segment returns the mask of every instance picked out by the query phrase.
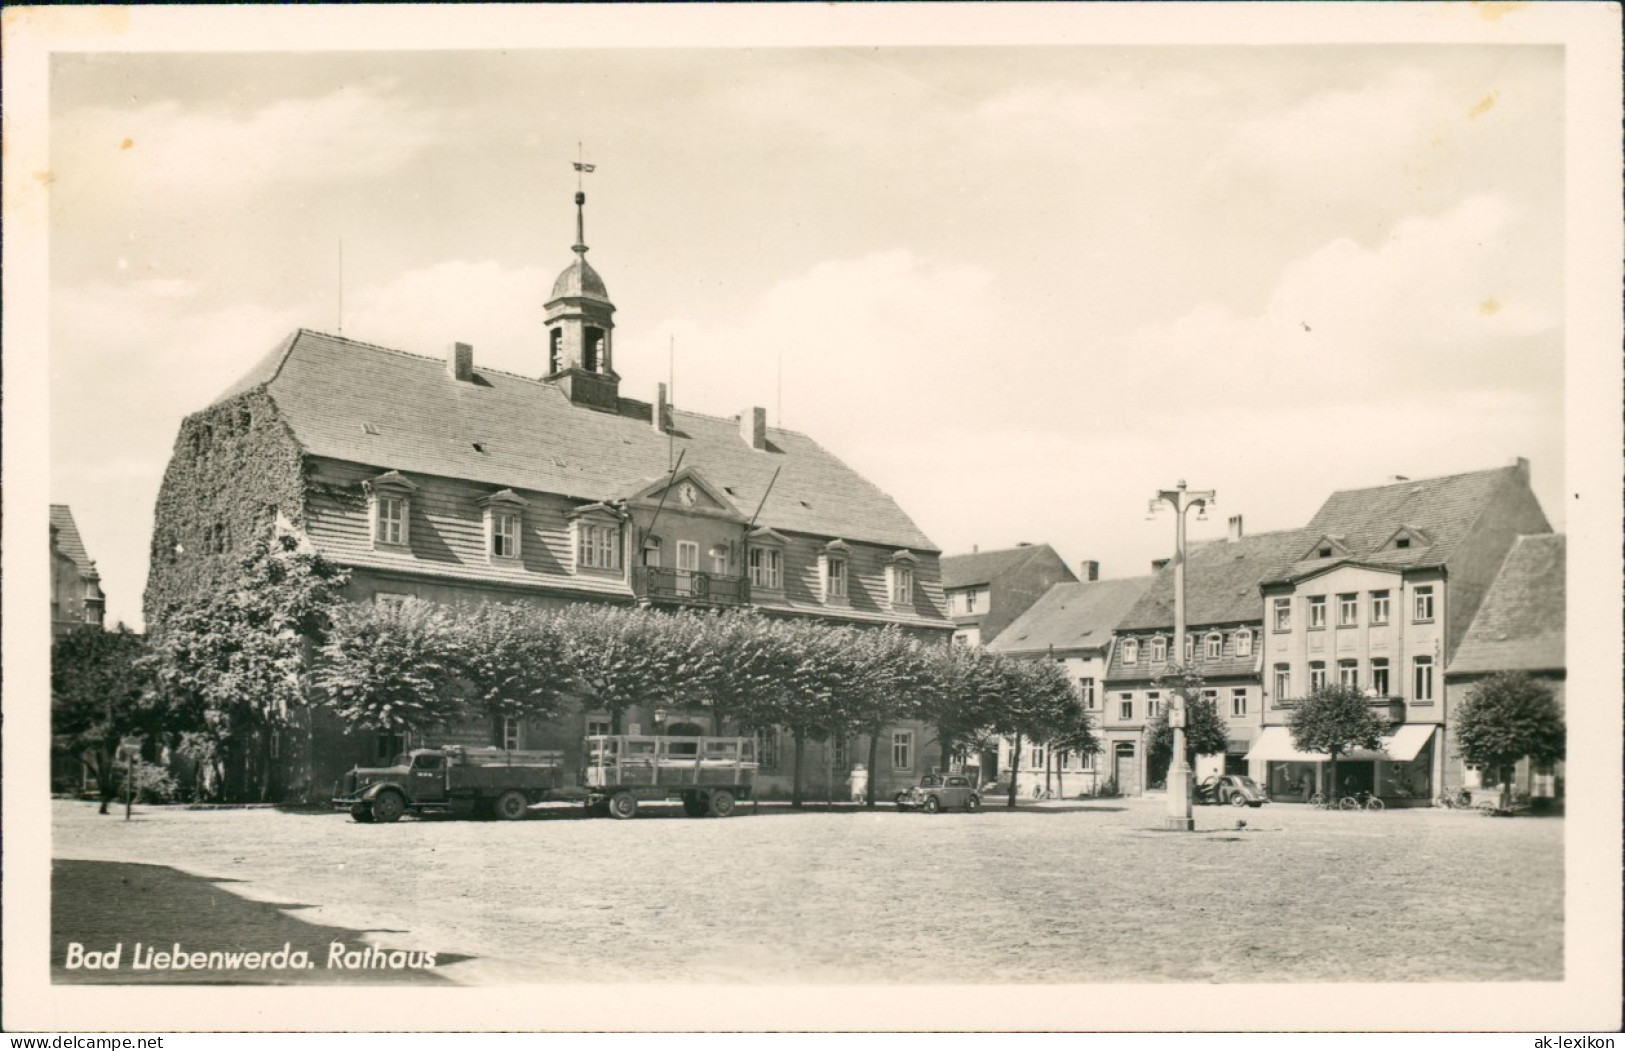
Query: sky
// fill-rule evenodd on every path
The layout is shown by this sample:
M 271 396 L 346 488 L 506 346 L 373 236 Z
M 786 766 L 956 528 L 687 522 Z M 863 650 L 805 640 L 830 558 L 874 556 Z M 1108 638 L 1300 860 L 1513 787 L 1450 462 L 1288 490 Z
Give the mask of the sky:
M 1564 528 L 1564 65 L 1560 46 L 1435 45 L 807 47 L 55 54 L 49 67 L 49 498 L 70 505 L 108 593 L 108 620 L 139 626 L 155 499 L 178 427 L 298 326 L 434 356 L 455 340 L 473 344 L 477 366 L 539 376 L 546 367 L 541 305 L 572 254 L 577 156 L 597 166 L 585 179 L 588 256 L 615 301 L 621 393 L 645 399 L 670 375 L 678 407 L 722 416 L 764 405 L 770 422 L 809 434 L 895 498 L 945 554 L 1048 541 L 1070 562 L 1099 559 L 1104 577 L 1136 576 L 1173 547 L 1172 518 L 1146 519 L 1147 499 L 1182 479 L 1219 497 L 1194 537 L 1221 535 L 1233 514 L 1252 532 L 1303 525 L 1332 490 L 1532 461 L 1534 488 L 1555 528 Z

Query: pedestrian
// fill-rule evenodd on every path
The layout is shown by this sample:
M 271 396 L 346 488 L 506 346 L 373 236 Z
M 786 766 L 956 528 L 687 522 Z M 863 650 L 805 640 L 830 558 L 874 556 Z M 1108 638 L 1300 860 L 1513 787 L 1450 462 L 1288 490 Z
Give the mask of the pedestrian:
M 1312 797 L 1313 791 L 1313 775 L 1307 770 L 1302 773 L 1300 780 L 1300 790 L 1303 802 L 1308 803 Z
M 848 784 L 851 803 L 861 803 L 865 801 L 867 792 L 868 775 L 863 763 L 857 763 L 849 773 Z

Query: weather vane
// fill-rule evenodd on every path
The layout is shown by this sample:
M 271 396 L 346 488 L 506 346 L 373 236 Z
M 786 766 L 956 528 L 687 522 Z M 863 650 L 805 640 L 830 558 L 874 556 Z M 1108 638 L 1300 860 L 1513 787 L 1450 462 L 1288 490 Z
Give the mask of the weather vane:
M 595 164 L 585 163 L 582 143 L 578 140 L 578 160 L 572 164 L 578 175 L 578 192 L 582 190 L 582 173 L 592 173 L 595 169 Z

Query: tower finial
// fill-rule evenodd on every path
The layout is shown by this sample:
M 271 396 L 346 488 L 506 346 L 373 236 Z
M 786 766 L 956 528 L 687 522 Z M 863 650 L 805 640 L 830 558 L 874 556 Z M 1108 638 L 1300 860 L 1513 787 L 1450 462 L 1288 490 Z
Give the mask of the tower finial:
M 592 173 L 595 169 L 595 164 L 584 163 L 581 144 L 578 140 L 578 160 L 572 164 L 578 175 L 578 187 L 575 197 L 578 212 L 577 217 L 577 231 L 576 242 L 572 247 L 572 251 L 584 257 L 587 250 L 584 237 L 584 209 L 585 196 L 582 190 L 582 173 Z

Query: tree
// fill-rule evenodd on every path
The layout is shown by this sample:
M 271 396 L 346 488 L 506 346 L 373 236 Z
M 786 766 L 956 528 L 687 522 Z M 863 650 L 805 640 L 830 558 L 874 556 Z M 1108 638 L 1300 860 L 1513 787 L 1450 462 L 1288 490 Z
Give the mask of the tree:
M 560 711 L 571 676 L 565 639 L 556 616 L 524 604 L 484 604 L 456 611 L 451 627 L 456 638 L 458 671 L 468 686 L 468 703 L 476 713 L 493 718 L 547 719 Z
M 458 720 L 468 712 L 468 693 L 462 686 L 468 642 L 447 609 L 416 599 L 385 605 L 354 605 L 336 610 L 312 680 L 327 704 L 350 728 L 421 731 Z
M 1202 695 L 1200 675 L 1181 666 L 1175 664 L 1153 682 L 1163 693 L 1180 692 L 1185 699 L 1186 723 L 1184 729 L 1187 763 L 1193 766 L 1198 755 L 1220 755 L 1226 753 L 1228 746 L 1227 728 L 1215 701 Z M 1150 739 L 1148 762 L 1153 781 L 1165 776 L 1172 759 L 1173 747 L 1173 732 L 1168 716 L 1171 706 L 1166 704 L 1149 723 Z
M 1469 764 L 1496 770 L 1501 788 L 1500 808 L 1508 810 L 1513 769 L 1522 758 L 1541 765 L 1555 762 L 1565 758 L 1566 726 L 1551 687 L 1522 673 L 1500 673 L 1475 685 L 1456 714 L 1455 734 L 1459 757 Z
M 1357 748 L 1374 750 L 1380 747 L 1381 736 L 1387 728 L 1387 721 L 1373 711 L 1370 700 L 1356 688 L 1339 685 L 1326 685 L 1317 688 L 1299 704 L 1290 717 L 1289 726 L 1296 747 L 1302 751 L 1328 754 L 1330 758 L 1328 797 L 1336 791 L 1337 758 Z
M 594 706 L 610 713 L 612 733 L 621 734 L 625 712 L 634 705 L 676 702 L 684 698 L 686 690 L 673 676 L 686 654 L 679 623 L 666 614 L 596 605 L 576 605 L 559 612 L 557 624 L 564 638 L 566 659 L 572 683 Z
M 919 703 L 921 718 L 936 731 L 942 768 L 947 771 L 955 754 L 978 748 L 985 744 L 994 716 L 989 696 L 985 692 L 986 665 L 990 655 L 984 649 L 961 646 L 951 646 L 935 652 L 927 663 Z
M 1031 745 L 1044 745 L 1053 750 L 1064 739 L 1091 751 L 1094 747 L 1092 730 L 1075 692 L 1061 665 L 1050 661 L 1018 660 L 1000 656 L 995 658 L 990 669 L 996 683 L 992 696 L 1004 698 L 1004 712 L 999 721 L 1004 732 L 1014 734 L 1011 777 L 1007 806 L 1016 805 L 1017 782 L 1023 738 Z
M 106 814 L 116 786 L 114 765 L 120 743 L 128 736 L 159 730 L 163 714 L 152 695 L 152 669 L 145 659 L 146 647 L 143 639 L 121 624 L 112 632 L 93 626 L 80 627 L 55 640 L 52 650 L 51 681 L 52 731 L 58 745 L 73 754 L 96 777 L 101 797 L 100 813 Z
M 923 645 L 905 636 L 895 625 L 879 629 L 843 629 L 830 637 L 847 669 L 840 681 L 838 694 L 832 699 L 836 724 L 849 726 L 869 737 L 865 806 L 872 809 L 876 803 L 879 736 L 886 726 L 917 711 L 919 685 L 926 679 L 925 666 L 930 657 Z
M 232 585 L 169 608 L 151 643 L 154 673 L 160 693 L 176 722 L 192 734 L 193 752 L 217 754 L 224 769 L 226 795 L 233 799 L 263 798 L 268 788 L 268 732 L 291 726 L 309 707 L 304 678 L 348 575 L 292 536 L 282 536 L 255 543 L 239 561 Z

